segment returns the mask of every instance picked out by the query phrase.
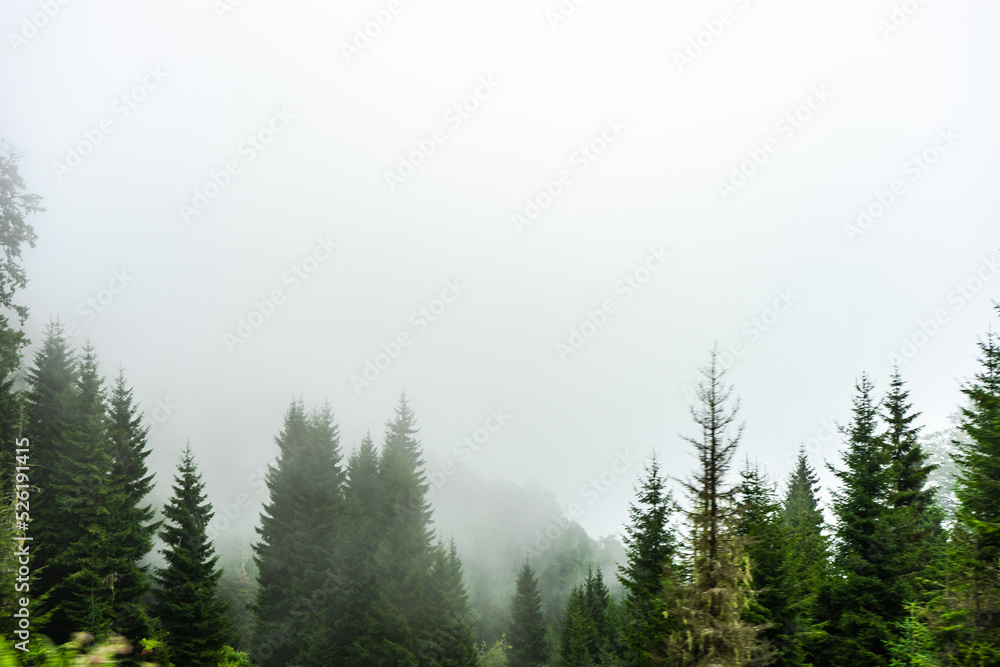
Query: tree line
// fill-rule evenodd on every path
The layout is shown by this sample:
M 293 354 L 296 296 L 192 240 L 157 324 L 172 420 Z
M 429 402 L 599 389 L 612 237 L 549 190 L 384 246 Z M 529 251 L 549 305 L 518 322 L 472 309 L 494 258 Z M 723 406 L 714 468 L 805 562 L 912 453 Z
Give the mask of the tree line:
M 253 546 L 254 584 L 246 636 L 234 634 L 228 602 L 219 590 L 223 571 L 207 530 L 213 514 L 190 444 L 180 456 L 168 502 L 157 509 L 147 500 L 154 486 L 147 429 L 123 369 L 105 380 L 92 342 L 73 350 L 58 322 L 51 323 L 22 375 L 26 310 L 13 299 L 26 280 L 19 262 L 22 247 L 36 241 L 26 217 L 42 209 L 16 174 L 17 155 L 0 150 L 0 238 L 5 250 L 0 266 L 0 493 L 13 500 L 16 440 L 30 440 L 31 624 L 38 640 L 21 664 L 45 664 L 80 651 L 89 640 L 122 664 L 196 665 L 558 666 L 603 665 L 900 667 L 905 665 L 990 666 L 1000 662 L 1000 341 L 991 331 L 979 343 L 979 371 L 965 384 L 953 464 L 958 473 L 945 510 L 905 382 L 896 368 L 881 396 L 866 374 L 857 381 L 839 463 L 827 464 L 837 483 L 830 506 L 823 508 L 817 474 L 802 450 L 792 474 L 780 486 L 749 458 L 734 471 L 743 430 L 738 403 L 714 353 L 702 374 L 691 413 L 699 435 L 684 439 L 697 456 L 691 476 L 676 481 L 683 496 L 677 499 L 657 457 L 652 456 L 639 480 L 622 537 L 626 554 L 613 573 L 593 566 L 570 587 L 558 609 L 544 609 L 541 582 L 530 557 L 509 573 L 513 589 L 502 620 L 503 636 L 477 645 L 477 619 L 457 547 L 436 536 L 414 412 L 403 394 L 377 445 L 370 435 L 345 456 L 330 405 L 307 410 L 301 400 L 291 401 L 276 439 L 278 453 L 266 476 L 267 495 Z M 18 562 L 6 547 L 0 554 L 0 633 L 14 637 Z M 0 543 L 9 544 L 26 529 L 14 521 L 13 502 L 4 500 Z M 9 661 L 9 645 L 0 641 L 0 659 Z M 622 595 L 613 595 L 608 581 L 621 585 Z

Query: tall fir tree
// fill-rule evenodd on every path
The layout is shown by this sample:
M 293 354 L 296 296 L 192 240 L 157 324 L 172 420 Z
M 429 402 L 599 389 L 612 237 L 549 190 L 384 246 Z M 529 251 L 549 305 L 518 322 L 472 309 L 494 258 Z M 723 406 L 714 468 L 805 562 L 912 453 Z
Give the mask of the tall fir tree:
M 644 470 L 644 478 L 636 491 L 637 497 L 629 509 L 630 522 L 625 528 L 623 542 L 626 550 L 627 562 L 618 566 L 618 578 L 625 590 L 622 608 L 625 653 L 629 664 L 641 667 L 652 664 L 652 657 L 658 653 L 664 637 L 669 631 L 661 594 L 664 576 L 675 582 L 683 578 L 678 565 L 679 543 L 670 521 L 677 507 L 661 473 L 658 459 L 654 453 Z
M 623 664 L 619 654 L 622 648 L 617 642 L 616 607 L 600 569 L 588 568 L 585 580 L 571 591 L 565 611 L 560 642 L 560 663 L 567 667 L 589 666 L 616 667 Z
M 930 464 L 919 440 L 920 427 L 914 425 L 919 414 L 912 411 L 908 392 L 897 367 L 890 376 L 890 388 L 882 402 L 882 418 L 885 428 L 881 438 L 889 460 L 887 471 L 889 490 L 886 524 L 892 530 L 891 541 L 886 542 L 884 558 L 890 565 L 896 597 L 904 602 L 916 602 L 922 597 L 921 580 L 928 567 L 944 552 L 944 537 L 941 527 L 943 515 L 935 501 L 936 489 L 929 484 L 930 476 L 936 467 Z M 905 609 L 896 609 L 891 619 L 896 624 L 904 621 Z
M 563 626 L 560 637 L 559 661 L 560 667 L 590 667 L 596 664 L 595 659 L 600 639 L 596 625 L 588 605 L 585 587 L 577 585 L 571 590 L 564 613 Z
M 767 651 L 759 637 L 762 628 L 744 621 L 744 613 L 754 602 L 748 559 L 745 554 L 745 539 L 737 533 L 738 511 L 736 496 L 740 488 L 727 480 L 743 428 L 735 425 L 739 407 L 738 399 L 731 402 L 732 388 L 724 383 L 724 370 L 719 366 L 717 349 L 712 352 L 709 365 L 703 369 L 696 394 L 701 404 L 691 408 L 693 418 L 701 429 L 701 438 L 684 437 L 695 449 L 699 466 L 690 481 L 682 482 L 690 497 L 691 508 L 687 513 L 690 536 L 690 581 L 680 584 L 667 583 L 664 591 L 667 619 L 675 626 L 665 638 L 662 656 L 667 664 L 683 667 L 708 667 L 712 665 L 744 665 L 763 658 Z
M 143 561 L 152 549 L 153 543 L 152 537 L 161 528 L 161 522 L 155 520 L 155 510 L 146 500 L 154 485 L 154 475 L 149 472 L 146 461 L 150 453 L 147 443 L 148 428 L 142 424 L 142 417 L 134 401 L 132 389 L 127 385 L 124 372 L 121 368 L 115 378 L 108 404 L 108 438 L 111 469 L 107 480 L 115 500 L 109 505 L 111 528 L 107 548 L 114 572 L 114 609 L 113 630 L 135 641 L 152 634 L 141 599 L 151 590 L 151 575 Z
M 753 587 L 756 592 L 756 601 L 745 611 L 744 618 L 751 623 L 765 626 L 760 636 L 775 650 L 771 664 L 781 667 L 799 667 L 804 664 L 805 655 L 798 636 L 800 629 L 797 606 L 790 594 L 789 537 L 777 495 L 776 486 L 769 481 L 762 466 L 747 459 L 741 470 L 739 534 L 746 539 L 746 552 L 751 564 Z
M 447 548 L 441 543 L 434 546 L 428 598 L 424 603 L 433 616 L 428 626 L 430 630 L 420 652 L 428 659 L 427 663 L 440 667 L 476 667 L 478 658 L 475 635 L 471 621 L 467 590 L 464 582 L 462 566 L 454 542 L 450 542 Z
M 376 582 L 373 560 L 384 529 L 383 496 L 378 475 L 379 455 L 370 435 L 366 435 L 347 461 L 344 495 L 344 520 L 338 531 L 339 539 L 334 548 L 330 586 L 333 590 L 330 601 L 319 615 L 320 626 L 312 628 L 307 652 L 304 658 L 305 664 L 323 665 L 336 663 L 349 667 L 362 667 L 366 664 L 361 646 L 372 629 L 372 615 L 377 597 Z
M 951 608 L 945 615 L 943 638 L 951 658 L 958 664 L 1000 665 L 1000 501 L 1000 359 L 1000 336 L 991 330 L 978 344 L 980 369 L 971 381 L 961 387 L 968 403 L 961 411 L 961 428 L 968 442 L 955 442 L 958 452 L 955 458 L 959 472 L 956 489 L 959 504 L 951 559 L 948 596 Z M 995 304 L 999 314 L 1000 304 Z
M 824 650 L 826 633 L 821 620 L 817 616 L 816 604 L 819 592 L 826 587 L 830 573 L 830 549 L 829 540 L 825 533 L 825 519 L 818 500 L 819 482 L 814 469 L 810 466 L 804 449 L 800 449 L 794 470 L 789 477 L 781 509 L 787 543 L 786 560 L 786 592 L 794 606 L 797 626 L 796 640 L 803 649 L 807 660 L 815 661 L 817 654 Z
M 546 660 L 545 623 L 542 611 L 542 602 L 537 579 L 530 563 L 526 560 L 517 575 L 515 593 L 512 599 L 510 614 L 511 619 L 509 629 L 506 635 L 510 645 L 508 660 L 509 667 L 542 667 Z
M 109 425 L 105 390 L 100 376 L 95 349 L 90 340 L 84 346 L 79 371 L 67 458 L 51 481 L 57 502 L 63 511 L 63 519 L 68 523 L 61 548 L 53 559 L 66 576 L 55 588 L 60 608 L 54 615 L 51 624 L 53 634 L 63 638 L 76 631 L 86 631 L 102 638 L 110 633 L 115 617 L 113 601 L 118 574 L 112 554 L 112 542 L 119 537 L 112 529 L 112 515 L 121 499 L 115 495 L 109 479 L 112 468 L 108 435 Z
M 257 655 L 263 666 L 292 664 L 308 650 L 309 638 L 319 617 L 313 606 L 307 603 L 314 592 L 320 590 L 329 576 L 343 505 L 343 476 L 338 430 L 328 404 L 307 416 L 300 400 L 292 402 L 286 414 L 282 431 L 276 438 L 279 454 L 275 466 L 269 466 L 266 481 L 270 495 L 261 515 L 260 542 L 254 546 L 259 581 L 258 596 L 255 608 L 258 620 L 257 635 Z
M 888 451 L 879 433 L 878 403 L 873 394 L 875 384 L 864 374 L 856 385 L 851 424 L 842 428 L 848 446 L 842 453 L 843 469 L 828 466 L 841 483 L 841 488 L 833 493 L 833 508 L 837 519 L 834 570 L 830 588 L 823 594 L 821 604 L 830 640 L 822 650 L 819 664 L 849 664 L 861 667 L 882 667 L 888 659 L 888 641 L 892 638 L 893 622 L 901 615 L 903 600 L 893 582 L 894 527 L 890 525 L 889 504 L 892 492 L 888 470 L 890 461 Z
M 46 328 L 43 342 L 36 352 L 27 376 L 28 386 L 25 397 L 24 434 L 30 441 L 31 493 L 31 508 L 32 564 L 38 578 L 36 591 L 44 593 L 52 592 L 70 573 L 56 560 L 61 551 L 74 540 L 75 528 L 65 511 L 65 504 L 61 502 L 58 484 L 73 452 L 72 429 L 76 397 L 77 361 L 64 335 L 62 324 L 53 320 Z M 53 594 L 45 605 L 46 612 L 51 612 L 59 603 Z M 66 638 L 47 630 L 56 642 Z M 40 616 L 44 611 L 36 606 L 32 616 Z
M 367 642 L 381 642 L 382 648 L 369 647 L 373 660 L 414 660 L 425 665 L 431 658 L 421 653 L 434 629 L 430 627 L 432 615 L 425 605 L 428 595 L 429 573 L 432 563 L 431 510 L 426 497 L 428 486 L 424 478 L 422 453 L 416 438 L 415 418 L 404 393 L 395 411 L 395 418 L 387 424 L 379 463 L 378 478 L 382 496 L 383 539 L 377 548 L 374 560 L 378 601 L 375 606 L 377 620 Z
M 217 589 L 222 570 L 216 567 L 218 558 L 207 535 L 207 526 L 214 514 L 204 492 L 204 485 L 198 472 L 193 453 L 188 444 L 182 455 L 172 489 L 173 493 L 163 511 L 165 521 L 160 535 L 165 547 L 161 552 L 167 565 L 155 573 L 157 602 L 156 611 L 166 633 L 173 664 L 195 667 L 208 667 L 216 665 L 229 638 L 229 623 L 226 613 L 226 604 L 219 599 Z

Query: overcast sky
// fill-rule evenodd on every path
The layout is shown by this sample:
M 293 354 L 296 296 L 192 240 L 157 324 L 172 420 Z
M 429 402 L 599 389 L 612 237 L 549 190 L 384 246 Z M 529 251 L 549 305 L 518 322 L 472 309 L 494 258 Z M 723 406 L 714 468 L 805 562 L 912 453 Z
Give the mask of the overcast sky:
M 998 234 L 1000 5 L 989 1 L 848 0 L 814 4 L 785 0 L 723 0 L 665 3 L 642 0 L 378 0 L 370 2 L 179 0 L 163 3 L 6 0 L 0 10 L 0 134 L 25 153 L 21 173 L 48 210 L 32 219 L 40 240 L 25 256 L 32 340 L 57 316 L 80 343 L 91 336 L 107 373 L 122 365 L 146 411 L 162 420 L 151 437 L 161 487 L 189 437 L 219 505 L 242 493 L 261 498 L 250 476 L 275 456 L 274 438 L 291 397 L 332 404 L 348 451 L 370 430 L 378 440 L 404 387 L 417 416 L 430 471 L 447 484 L 448 462 L 465 463 L 488 478 L 541 481 L 595 535 L 620 531 L 643 456 L 658 450 L 670 474 L 685 476 L 693 460 L 678 434 L 695 434 L 686 396 L 717 340 L 748 422 L 743 450 L 783 478 L 798 445 L 810 441 L 814 465 L 834 459 L 839 445 L 824 424 L 848 419 L 855 378 L 868 371 L 882 391 L 896 353 L 924 425 L 940 429 L 960 399 L 959 381 L 975 372 L 975 338 L 997 323 L 989 300 L 1000 297 Z

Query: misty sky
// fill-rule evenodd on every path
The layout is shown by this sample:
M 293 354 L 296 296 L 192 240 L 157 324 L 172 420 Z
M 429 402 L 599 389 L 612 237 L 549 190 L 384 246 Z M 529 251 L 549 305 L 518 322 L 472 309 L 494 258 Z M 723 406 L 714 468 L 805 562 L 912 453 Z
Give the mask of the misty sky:
M 882 391 L 895 353 L 928 428 L 942 428 L 960 399 L 959 382 L 976 370 L 975 338 L 997 323 L 989 300 L 1000 297 L 998 226 L 1000 6 L 987 0 L 850 0 L 822 3 L 763 0 L 659 3 L 640 0 L 273 2 L 262 0 L 173 0 L 168 3 L 7 0 L 0 9 L 0 135 L 26 154 L 20 172 L 48 210 L 31 219 L 40 241 L 25 253 L 29 336 L 36 342 L 49 319 L 59 316 L 79 343 L 91 336 L 107 374 L 122 365 L 147 413 L 162 418 L 151 437 L 162 493 L 185 438 L 190 438 L 218 506 L 243 493 L 263 499 L 251 476 L 277 454 L 273 440 L 291 397 L 332 404 L 348 451 L 370 430 L 377 441 L 404 387 L 416 413 L 431 474 L 463 462 L 487 478 L 541 481 L 594 535 L 620 531 L 643 456 L 657 449 L 671 474 L 685 476 L 693 460 L 678 434 L 695 434 L 686 395 L 715 340 L 725 352 L 747 425 L 743 449 L 783 478 L 796 447 L 812 438 L 813 463 L 835 459 L 839 444 L 824 424 L 848 418 L 854 380 L 867 370 Z

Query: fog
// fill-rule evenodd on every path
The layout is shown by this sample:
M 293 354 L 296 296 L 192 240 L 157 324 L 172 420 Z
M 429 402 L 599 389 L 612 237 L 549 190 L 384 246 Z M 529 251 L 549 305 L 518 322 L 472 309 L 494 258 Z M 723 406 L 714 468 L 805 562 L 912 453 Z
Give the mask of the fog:
M 975 339 L 988 327 L 997 290 L 998 54 L 995 43 L 1000 7 L 991 2 L 844 2 L 815 5 L 773 0 L 704 3 L 408 1 L 345 3 L 184 0 L 154 4 L 9 1 L 0 10 L 6 44 L 0 57 L 2 135 L 25 154 L 20 173 L 48 210 L 32 219 L 39 243 L 25 252 L 27 332 L 36 344 L 50 319 L 62 320 L 76 345 L 91 337 L 107 374 L 122 366 L 154 429 L 150 437 L 160 499 L 185 441 L 191 441 L 218 513 L 231 506 L 237 530 L 217 531 L 220 542 L 247 542 L 265 492 L 261 475 L 278 451 L 273 441 L 290 400 L 332 404 L 346 453 L 369 431 L 377 442 L 403 389 L 417 417 L 433 501 L 451 499 L 440 518 L 454 517 L 478 484 L 456 481 L 461 474 L 540 488 L 593 537 L 620 533 L 644 458 L 657 451 L 669 475 L 685 477 L 693 460 L 679 434 L 692 432 L 690 390 L 716 342 L 742 403 L 745 452 L 783 480 L 803 444 L 817 468 L 838 455 L 832 423 L 847 420 L 854 381 L 868 371 L 882 390 L 897 361 L 927 428 L 944 428 L 960 399 L 959 382 L 975 371 Z

